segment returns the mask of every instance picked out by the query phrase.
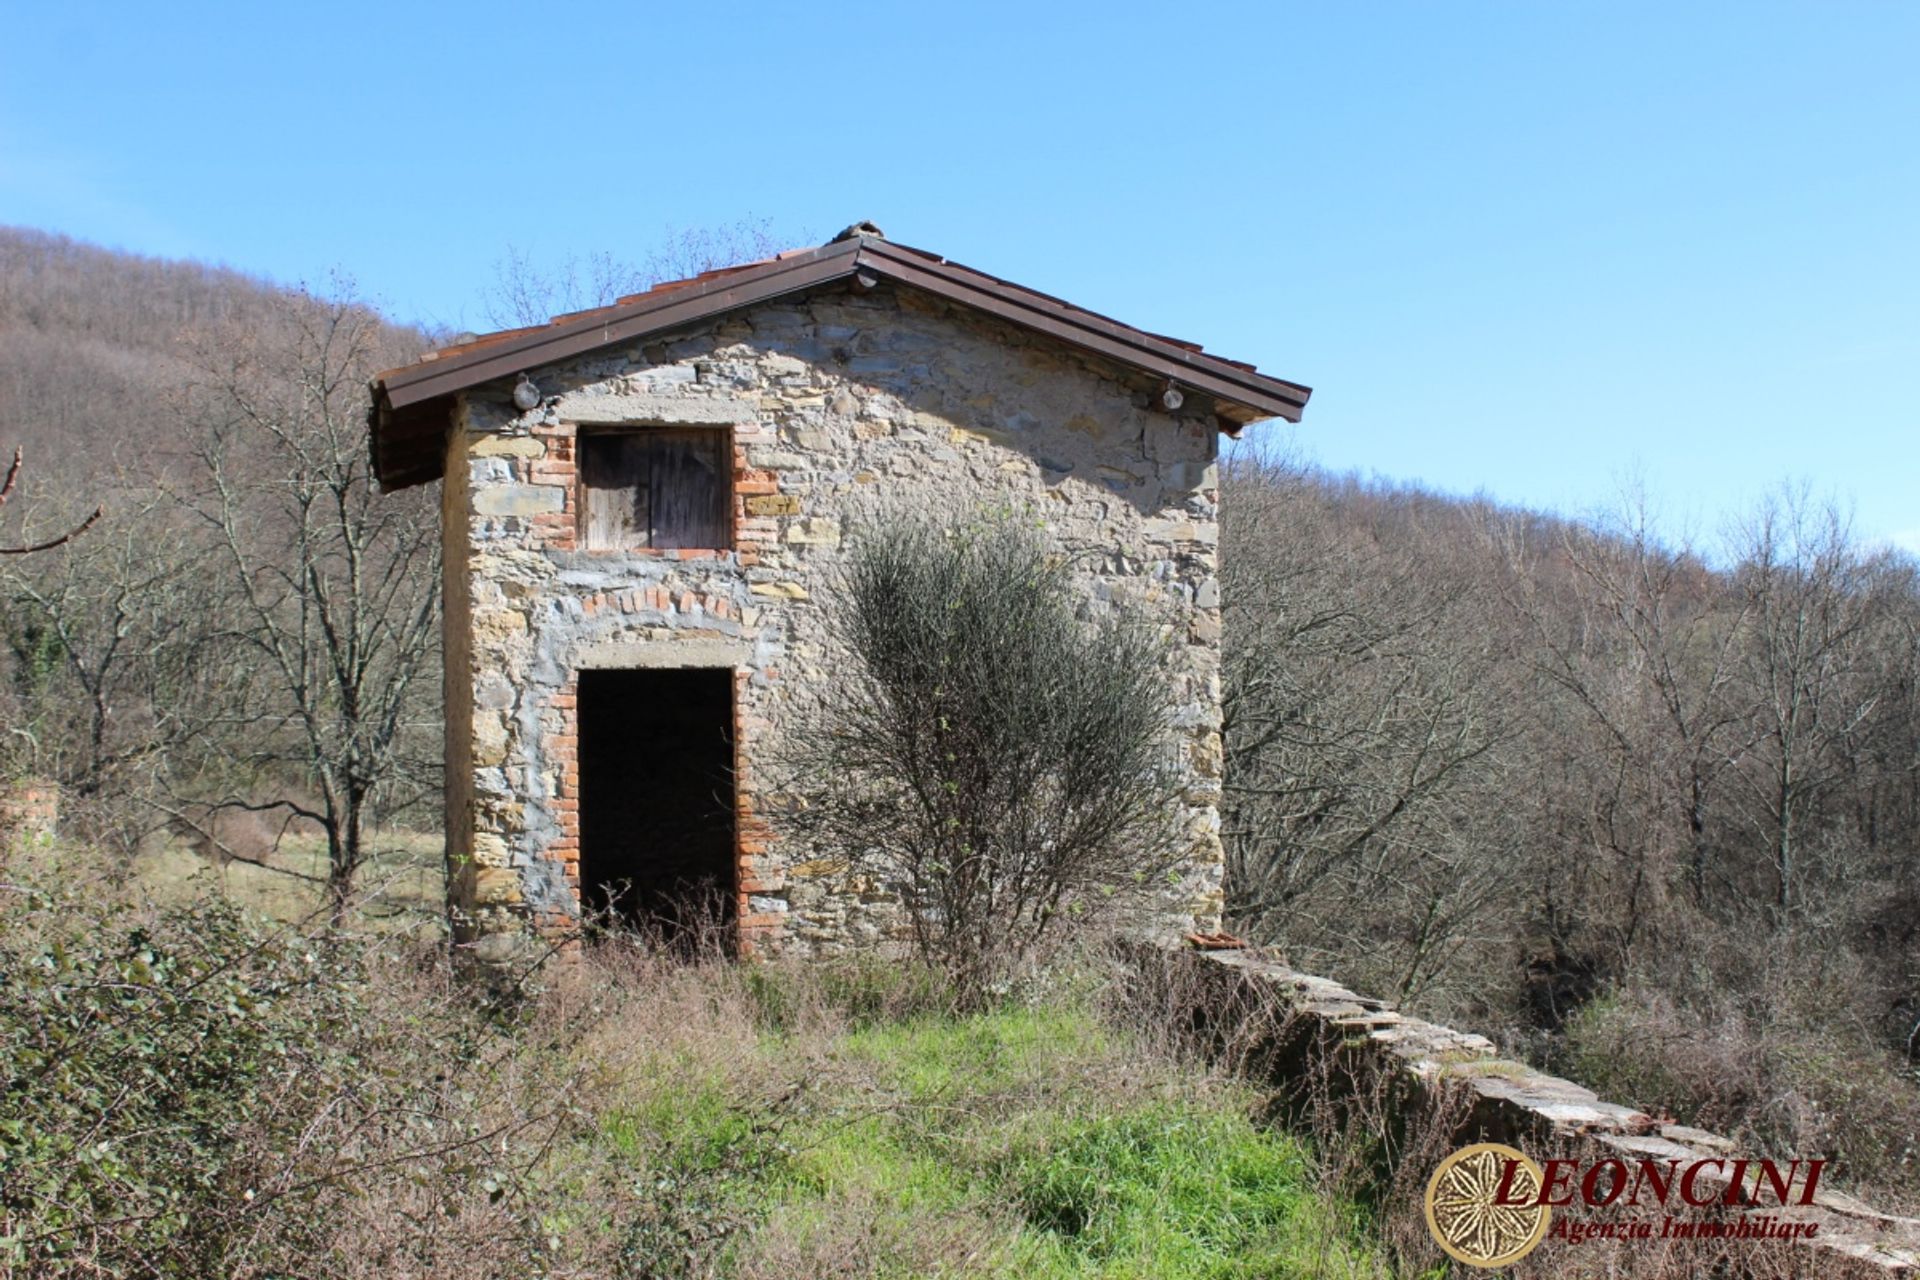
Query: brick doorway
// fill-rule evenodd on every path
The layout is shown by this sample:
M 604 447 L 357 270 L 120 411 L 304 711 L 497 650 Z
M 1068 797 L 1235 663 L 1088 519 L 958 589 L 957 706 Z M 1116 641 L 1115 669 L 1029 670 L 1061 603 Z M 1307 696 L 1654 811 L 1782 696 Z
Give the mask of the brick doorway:
M 714 940 L 732 946 L 737 907 L 733 673 L 725 668 L 587 670 L 580 673 L 577 703 L 580 781 L 580 888 L 583 908 L 594 917 L 650 932 L 675 945 Z

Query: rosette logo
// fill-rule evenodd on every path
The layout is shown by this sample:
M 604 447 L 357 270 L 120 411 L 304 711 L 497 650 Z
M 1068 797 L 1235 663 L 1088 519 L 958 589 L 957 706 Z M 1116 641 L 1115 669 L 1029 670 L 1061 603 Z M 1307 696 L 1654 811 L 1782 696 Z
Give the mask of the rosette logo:
M 1440 1163 L 1429 1181 L 1425 1198 L 1425 1215 L 1431 1234 L 1449 1256 L 1472 1267 L 1495 1268 L 1509 1265 L 1528 1255 L 1547 1234 L 1552 1211 L 1541 1195 L 1543 1179 L 1539 1166 L 1519 1151 L 1498 1143 L 1480 1143 L 1457 1150 Z

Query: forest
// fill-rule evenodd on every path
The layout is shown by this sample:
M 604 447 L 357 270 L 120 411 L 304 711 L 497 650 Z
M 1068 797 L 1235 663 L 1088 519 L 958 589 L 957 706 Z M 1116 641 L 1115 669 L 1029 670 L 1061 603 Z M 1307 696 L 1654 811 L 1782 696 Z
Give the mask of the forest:
M 1844 1151 L 1852 1178 L 1912 1205 L 1920 1168 L 1920 582 L 1913 557 L 1854 539 L 1838 507 L 1785 487 L 1712 540 L 1695 545 L 1664 536 L 1643 503 L 1580 522 L 1336 476 L 1253 455 L 1230 466 L 1222 493 L 1231 908 L 1247 937 L 1279 944 L 1294 964 L 1495 1039 L 1602 1092 L 1779 1150 Z
M 1258 439 L 1228 449 L 1220 468 L 1229 928 L 1295 965 L 1466 1030 L 1617 1099 L 1733 1136 L 1769 1153 L 1837 1155 L 1845 1184 L 1891 1209 L 1920 1210 L 1920 563 L 1853 535 L 1841 499 L 1784 486 L 1711 536 L 1688 537 L 1635 497 L 1577 520 L 1320 470 Z M 0 557 L 4 776 L 59 784 L 63 830 L 121 868 L 165 845 L 283 877 L 338 919 L 377 869 L 411 857 L 437 875 L 440 713 L 437 514 L 433 492 L 375 493 L 367 470 L 366 379 L 446 338 L 388 320 L 344 286 L 281 288 L 229 270 L 131 257 L 32 230 L 0 230 L 0 444 L 24 451 L 20 485 L 4 509 L 8 545 L 53 539 L 101 509 L 85 534 L 41 555 Z M 506 324 L 727 259 L 752 230 L 682 243 L 643 268 L 596 261 L 548 282 L 508 261 L 493 300 Z M 394 907 L 431 926 L 430 902 Z M 285 842 L 305 841 L 311 860 L 280 857 Z

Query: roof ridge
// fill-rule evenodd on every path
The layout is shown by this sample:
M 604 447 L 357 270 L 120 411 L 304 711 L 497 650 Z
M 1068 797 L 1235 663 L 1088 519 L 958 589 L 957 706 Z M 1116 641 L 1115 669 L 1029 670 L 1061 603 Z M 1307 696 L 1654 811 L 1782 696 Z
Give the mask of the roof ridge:
M 871 223 L 859 223 L 824 245 L 782 252 L 770 258 L 711 269 L 681 280 L 665 281 L 606 305 L 555 316 L 545 324 L 486 334 L 439 350 L 372 379 L 375 466 L 384 485 L 416 483 L 439 475 L 438 444 L 381 442 L 397 416 L 405 416 L 407 442 L 427 428 L 430 406 L 466 389 L 599 348 L 693 325 L 725 313 L 851 278 L 864 289 L 884 278 L 896 286 L 929 293 L 1212 398 L 1225 430 L 1274 415 L 1298 421 L 1311 389 L 1258 371 L 1254 365 L 1209 354 L 1200 345 L 1138 328 L 1034 289 L 953 262 L 939 254 L 886 240 Z M 407 456 L 404 463 L 391 457 L 395 446 Z

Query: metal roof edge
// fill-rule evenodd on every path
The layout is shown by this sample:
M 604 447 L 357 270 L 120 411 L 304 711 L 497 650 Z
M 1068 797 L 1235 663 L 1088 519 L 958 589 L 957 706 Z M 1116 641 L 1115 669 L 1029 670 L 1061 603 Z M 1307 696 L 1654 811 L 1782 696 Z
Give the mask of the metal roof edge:
M 469 351 L 407 365 L 377 376 L 373 384 L 395 409 L 671 326 L 688 321 L 826 282 L 852 272 L 860 244 L 851 240 L 819 247 L 794 256 L 753 264 L 704 282 L 637 296 L 631 302 L 598 309 L 566 323 L 538 328 L 511 339 L 480 345 Z M 638 325 L 634 322 L 653 319 L 666 314 L 653 325 Z M 824 262 L 833 270 L 817 270 Z
M 1312 390 L 1164 338 L 910 247 L 862 237 L 861 263 L 898 283 L 932 292 L 1126 364 L 1149 366 L 1196 390 L 1297 422 Z
M 393 459 L 381 445 L 396 416 L 417 417 L 432 403 L 469 388 L 619 343 L 633 341 L 867 272 L 989 315 L 1117 363 L 1159 375 L 1238 410 L 1222 417 L 1222 428 L 1232 432 L 1265 416 L 1299 421 L 1312 389 L 1082 308 L 925 251 L 858 232 L 811 249 L 712 273 L 712 278 L 670 283 L 603 308 L 492 340 L 478 339 L 469 347 L 381 373 L 371 380 L 370 456 L 383 489 L 406 487 L 439 477 L 439 467 L 407 449 Z

